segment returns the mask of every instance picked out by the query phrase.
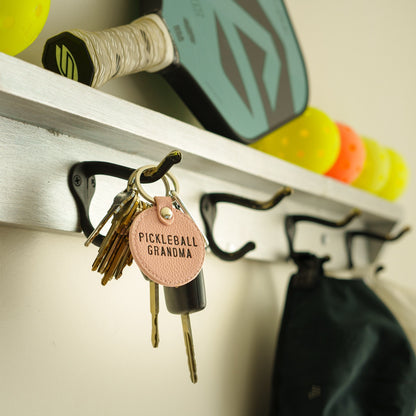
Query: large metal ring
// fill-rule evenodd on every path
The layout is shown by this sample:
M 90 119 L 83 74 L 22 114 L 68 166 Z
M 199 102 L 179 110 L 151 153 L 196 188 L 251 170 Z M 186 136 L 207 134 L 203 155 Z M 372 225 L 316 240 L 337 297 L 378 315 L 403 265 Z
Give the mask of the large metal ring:
M 157 167 L 153 165 L 146 165 L 136 170 L 132 175 L 130 179 L 142 197 L 152 204 L 156 204 L 154 198 L 149 195 L 144 189 L 140 181 L 140 177 L 144 171 L 151 168 Z M 166 196 L 169 196 L 171 190 L 170 185 L 167 179 L 168 178 L 170 179 L 173 185 L 175 193 L 179 191 L 179 186 L 177 178 L 168 172 L 161 178 L 165 186 Z

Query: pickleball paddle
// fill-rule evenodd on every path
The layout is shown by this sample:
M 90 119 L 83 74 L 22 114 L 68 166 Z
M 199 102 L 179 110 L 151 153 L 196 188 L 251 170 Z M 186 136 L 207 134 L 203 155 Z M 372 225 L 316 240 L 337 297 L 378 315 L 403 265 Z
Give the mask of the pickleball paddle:
M 308 82 L 303 58 L 292 26 L 284 4 L 282 0 L 141 0 L 138 7 L 137 19 L 128 25 L 97 32 L 74 30 L 62 33 L 46 41 L 42 60 L 44 67 L 74 80 L 97 87 L 113 78 L 144 70 L 161 74 L 169 83 L 207 130 L 244 143 L 252 143 L 302 113 L 306 107 L 308 98 Z

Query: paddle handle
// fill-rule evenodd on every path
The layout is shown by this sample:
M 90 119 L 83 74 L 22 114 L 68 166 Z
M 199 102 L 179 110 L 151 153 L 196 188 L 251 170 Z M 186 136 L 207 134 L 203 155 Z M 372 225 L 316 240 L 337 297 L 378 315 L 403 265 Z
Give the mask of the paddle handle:
M 171 36 L 163 20 L 157 14 L 150 14 L 141 17 L 130 24 L 96 32 L 91 32 L 77 29 L 64 32 L 48 40 L 45 45 L 42 60 L 44 67 L 69 78 L 97 88 L 103 85 L 111 79 L 143 71 L 154 72 L 160 71 L 170 65 L 175 60 L 175 51 Z

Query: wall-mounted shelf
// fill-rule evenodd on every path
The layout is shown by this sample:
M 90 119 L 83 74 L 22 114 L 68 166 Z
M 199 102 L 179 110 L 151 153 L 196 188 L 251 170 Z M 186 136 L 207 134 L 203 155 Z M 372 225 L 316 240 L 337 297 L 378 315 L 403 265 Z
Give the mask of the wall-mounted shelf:
M 402 214 L 401 207 L 337 181 L 314 173 L 201 129 L 82 85 L 15 58 L 0 53 L 0 141 L 2 161 L 0 179 L 3 191 L 0 203 L 0 222 L 18 226 L 75 232 L 79 231 L 76 207 L 66 183 L 69 169 L 75 162 L 86 160 L 103 160 L 134 167 L 145 163 L 158 161 L 174 148 L 182 151 L 183 159 L 176 172 L 183 185 L 182 192 L 195 212 L 200 195 L 205 192 L 230 192 L 266 199 L 283 186 L 290 186 L 295 192 L 288 202 L 283 202 L 281 210 L 264 214 L 253 214 L 254 230 L 241 226 L 242 217 L 235 218 L 217 232 L 217 240 L 227 242 L 232 232 L 237 245 L 251 238 L 258 242 L 258 248 L 251 256 L 263 260 L 275 259 L 286 250 L 283 233 L 277 230 L 277 248 L 269 235 L 263 249 L 260 243 L 264 235 L 260 228 L 270 228 L 270 221 L 277 222 L 276 218 L 288 212 L 311 213 L 333 217 L 342 216 L 352 208 L 359 208 L 363 213 L 362 219 L 356 224 L 387 233 L 400 221 Z M 374 258 L 380 246 L 373 244 L 370 259 Z M 114 190 L 109 190 L 104 199 L 112 200 Z M 120 185 L 113 185 L 118 193 Z

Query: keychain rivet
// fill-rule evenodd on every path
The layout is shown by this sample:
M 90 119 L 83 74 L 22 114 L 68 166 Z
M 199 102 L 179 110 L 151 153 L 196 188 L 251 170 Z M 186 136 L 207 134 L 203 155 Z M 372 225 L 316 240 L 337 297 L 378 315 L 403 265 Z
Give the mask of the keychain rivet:
M 164 207 L 160 210 L 160 214 L 164 219 L 169 220 L 173 217 L 173 213 L 171 209 L 168 207 Z

